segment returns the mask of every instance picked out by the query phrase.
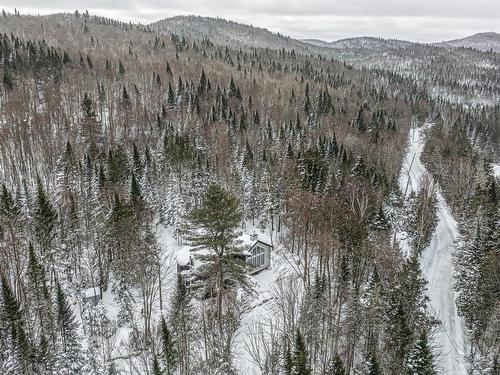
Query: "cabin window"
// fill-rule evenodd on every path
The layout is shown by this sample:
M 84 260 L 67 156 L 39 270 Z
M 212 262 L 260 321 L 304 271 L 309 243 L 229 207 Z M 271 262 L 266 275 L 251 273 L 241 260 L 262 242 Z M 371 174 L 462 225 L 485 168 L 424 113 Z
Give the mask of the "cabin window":
M 259 246 L 254 246 L 251 251 L 252 256 L 250 257 L 248 261 L 252 267 L 260 267 L 264 265 L 265 263 L 265 251 L 263 247 Z

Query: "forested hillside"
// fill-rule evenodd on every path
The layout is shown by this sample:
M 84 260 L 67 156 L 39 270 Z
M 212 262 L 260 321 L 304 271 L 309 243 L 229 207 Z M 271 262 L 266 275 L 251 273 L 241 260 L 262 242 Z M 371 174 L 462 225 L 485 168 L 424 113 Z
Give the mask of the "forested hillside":
M 0 250 L 0 374 L 297 374 L 441 374 L 434 335 L 444 328 L 430 309 L 418 258 L 431 241 L 436 225 L 436 192 L 430 177 L 406 200 L 399 187 L 410 129 L 429 121 L 422 158 L 462 223 L 463 241 L 457 251 L 458 307 L 471 334 L 467 360 L 477 373 L 494 374 L 498 371 L 499 289 L 498 187 L 488 157 L 495 156 L 499 134 L 499 106 L 463 106 L 430 95 L 427 87 L 414 81 L 415 76 L 382 69 L 359 69 L 321 54 L 287 48 L 226 46 L 210 40 L 162 32 L 150 26 L 134 25 L 77 12 L 38 17 L 4 13 L 0 20 Z M 274 247 L 271 268 L 254 277 L 248 274 L 244 248 L 238 242 L 242 231 L 268 237 Z M 197 271 L 202 282 L 192 288 L 178 272 L 177 255 L 188 246 L 201 266 Z M 495 97 L 499 89 L 489 77 L 483 93 Z M 271 281 L 263 299 L 263 281 Z M 246 324 L 253 311 L 257 324 Z

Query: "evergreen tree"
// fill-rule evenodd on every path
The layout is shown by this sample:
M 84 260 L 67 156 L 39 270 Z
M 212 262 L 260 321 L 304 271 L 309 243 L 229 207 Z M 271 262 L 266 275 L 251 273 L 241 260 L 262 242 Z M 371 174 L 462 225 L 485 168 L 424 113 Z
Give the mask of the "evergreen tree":
M 361 133 L 365 133 L 366 131 L 366 127 L 364 118 L 363 113 L 363 108 L 360 108 L 357 115 L 355 122 L 355 126 Z
M 5 275 L 1 274 L 2 294 L 2 303 L 0 306 L 0 343 L 2 343 L 5 351 L 2 355 L 3 359 L 1 366 L 5 369 L 7 374 L 16 374 L 29 375 L 30 371 L 30 362 L 31 349 L 28 343 L 25 333 L 23 312 L 20 304 L 16 298 Z
M 37 181 L 36 207 L 35 214 L 35 234 L 38 244 L 40 247 L 44 261 L 49 263 L 52 268 L 54 265 L 54 251 L 53 247 L 56 234 L 56 226 L 58 217 L 57 213 L 49 199 L 45 190 L 39 177 L 38 176 Z
M 10 72 L 6 67 L 4 70 L 3 79 L 3 83 L 7 91 L 12 91 L 14 87 L 14 80 L 11 73 Z
M 438 223 L 437 212 L 437 198 L 435 188 L 428 177 L 422 180 L 421 186 L 416 195 L 411 195 L 409 199 L 409 204 L 407 217 L 407 230 L 410 236 L 412 247 L 419 254 L 429 245 Z
M 82 103 L 82 112 L 83 116 L 82 121 L 80 135 L 84 144 L 93 156 L 97 151 L 97 140 L 100 134 L 100 130 L 95 111 L 94 112 L 92 100 L 88 94 L 84 92 L 84 97 Z
M 176 104 L 174 91 L 172 87 L 171 82 L 169 82 L 168 87 L 167 95 L 167 99 L 168 107 L 172 110 L 176 109 L 175 108 L 175 104 Z
M 210 184 L 204 195 L 201 206 L 192 210 L 188 215 L 187 237 L 194 250 L 206 250 L 210 253 L 199 256 L 204 265 L 198 269 L 206 280 L 206 294 L 217 296 L 216 309 L 216 317 L 218 325 L 218 338 L 216 360 L 230 363 L 230 340 L 221 339 L 228 333 L 224 330 L 232 323 L 231 309 L 227 309 L 227 314 L 224 310 L 224 306 L 230 306 L 231 302 L 224 303 L 225 298 L 231 298 L 233 294 L 226 294 L 227 287 L 238 286 L 250 289 L 246 276 L 246 264 L 241 255 L 241 250 L 235 242 L 240 233 L 238 229 L 242 219 L 242 213 L 239 201 L 236 196 L 215 184 Z
M 78 332 L 78 325 L 73 314 L 72 309 L 65 294 L 64 293 L 59 282 L 56 282 L 56 298 L 57 320 L 60 343 L 60 352 L 58 355 L 58 366 L 69 370 L 69 374 L 80 374 L 84 365 L 83 362 L 82 350 L 80 344 Z
M 120 60 L 119 63 L 119 74 L 123 76 L 125 73 L 125 69 L 123 64 Z
M 327 370 L 326 375 L 346 375 L 346 373 L 344 365 L 338 353 L 336 353 Z
M 422 330 L 421 334 L 416 341 L 410 353 L 408 360 L 407 366 L 409 375 L 433 375 L 437 374 L 434 363 L 434 358 L 430 347 L 429 346 L 428 337 L 426 331 Z
M 154 375 L 163 375 L 163 372 L 162 372 L 156 355 L 153 356 L 152 373 Z
M 53 322 L 51 302 L 48 286 L 47 287 L 45 272 L 42 266 L 39 262 L 34 249 L 30 242 L 29 246 L 28 257 L 28 279 L 30 283 L 30 287 L 28 292 L 32 299 L 30 307 L 34 313 L 36 324 L 40 326 L 42 337 L 53 337 Z
M 222 323 L 222 306 L 224 283 L 230 279 L 246 286 L 245 269 L 245 264 L 235 256 L 241 251 L 235 244 L 236 239 L 239 235 L 238 228 L 242 219 L 242 213 L 239 202 L 236 196 L 217 185 L 210 184 L 204 196 L 201 208 L 196 208 L 189 213 L 187 233 L 190 244 L 196 249 L 206 249 L 211 251 L 211 255 L 206 255 L 202 257 L 206 264 L 206 276 L 215 277 L 216 291 L 218 298 L 218 318 Z
M 307 116 L 309 113 L 311 108 L 311 104 L 309 94 L 309 83 L 306 83 L 304 94 L 304 111 L 306 114 Z
M 365 365 L 365 369 L 363 373 L 363 375 L 380 375 L 381 373 L 379 363 L 377 358 L 375 354 L 374 353 L 370 353 L 369 355 L 368 353 L 367 359 Z
M 162 355 L 167 375 L 174 374 L 177 364 L 177 355 L 176 344 L 168 327 L 163 316 L 162 315 L 161 322 L 161 335 Z
M 293 364 L 291 374 L 294 375 L 310 375 L 312 372 L 309 362 L 309 354 L 307 350 L 305 342 L 301 333 L 298 329 L 295 338 L 295 342 L 292 360 Z
M 202 69 L 198 87 L 198 94 L 201 95 L 205 93 L 208 89 L 208 80 L 205 73 L 204 69 Z
M 188 292 L 182 276 L 178 274 L 176 290 L 173 296 L 171 311 L 172 311 L 171 319 L 173 331 L 177 339 L 173 340 L 171 337 L 168 341 L 176 343 L 176 349 L 172 349 L 170 345 L 168 345 L 168 356 L 175 365 L 176 358 L 178 361 L 178 366 L 183 374 L 190 368 L 190 346 L 193 338 L 192 325 L 194 318 Z
M 285 346 L 284 357 L 284 361 L 283 359 L 284 366 L 283 371 L 284 369 L 284 375 L 291 375 L 292 373 L 293 365 L 292 352 L 291 354 L 290 344 L 287 342 Z

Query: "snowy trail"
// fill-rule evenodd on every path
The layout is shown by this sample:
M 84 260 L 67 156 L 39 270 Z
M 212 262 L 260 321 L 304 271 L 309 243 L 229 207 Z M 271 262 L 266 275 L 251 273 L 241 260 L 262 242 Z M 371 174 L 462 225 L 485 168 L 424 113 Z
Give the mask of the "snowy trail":
M 438 188 L 437 194 L 438 208 L 438 224 L 430 244 L 422 253 L 421 264 L 423 275 L 429 283 L 427 293 L 430 299 L 431 312 L 442 322 L 442 327 L 435 336 L 436 343 L 439 347 L 438 373 L 442 374 L 459 375 L 467 373 L 465 360 L 466 336 L 464 322 L 458 315 L 455 302 L 456 294 L 453 289 L 454 285 L 452 255 L 453 246 L 458 234 L 456 222 L 452 216 L 449 208 Z M 409 148 L 399 181 L 401 190 L 407 194 L 418 189 L 421 177 L 427 172 L 425 167 L 420 160 L 423 147 L 421 128 L 411 128 L 409 138 Z

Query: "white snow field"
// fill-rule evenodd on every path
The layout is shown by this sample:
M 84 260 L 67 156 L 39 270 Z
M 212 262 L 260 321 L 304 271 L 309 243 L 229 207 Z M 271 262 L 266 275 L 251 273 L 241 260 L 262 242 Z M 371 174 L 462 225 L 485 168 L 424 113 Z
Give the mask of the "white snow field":
M 466 355 L 466 329 L 462 318 L 458 316 L 455 300 L 456 294 L 453 288 L 454 284 L 454 272 L 452 260 L 452 253 L 454 249 L 454 243 L 458 235 L 457 224 L 451 213 L 449 208 L 438 187 L 437 191 L 438 211 L 438 224 L 429 246 L 422 252 L 421 265 L 423 275 L 428 282 L 427 289 L 427 294 L 430 299 L 429 307 L 434 316 L 441 321 L 442 325 L 434 337 L 437 348 L 436 352 L 439 356 L 437 362 L 439 374 L 445 374 L 456 375 L 467 374 L 465 355 Z M 422 176 L 428 172 L 420 160 L 423 147 L 422 128 L 412 128 L 409 134 L 408 149 L 406 158 L 403 165 L 399 181 L 401 191 L 407 195 L 418 189 Z

